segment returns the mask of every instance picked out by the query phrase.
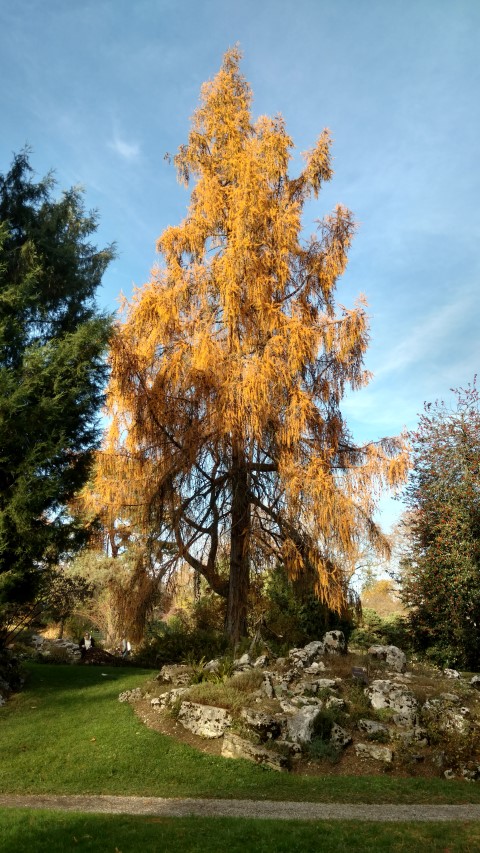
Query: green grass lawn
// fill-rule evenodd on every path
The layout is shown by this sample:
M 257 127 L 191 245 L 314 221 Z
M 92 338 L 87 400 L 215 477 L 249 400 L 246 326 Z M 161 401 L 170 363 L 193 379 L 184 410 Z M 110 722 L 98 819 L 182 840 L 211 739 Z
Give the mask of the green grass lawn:
M 94 793 L 175 797 L 214 797 L 337 802 L 394 803 L 422 802 L 441 803 L 480 802 L 480 785 L 436 779 L 393 779 L 384 774 L 374 777 L 303 777 L 279 773 L 242 761 L 236 761 L 205 755 L 148 729 L 136 717 L 131 706 L 117 701 L 118 692 L 140 685 L 151 674 L 133 669 L 43 665 L 28 666 L 29 678 L 25 689 L 0 710 L 0 791 L 7 793 Z
M 89 851 L 93 853 L 139 853 L 156 853 L 167 850 L 171 853 L 245 853 L 359 853 L 371 850 L 377 853 L 413 853 L 428 844 L 429 853 L 472 853 L 480 850 L 480 823 L 450 824 L 441 823 L 423 824 L 402 823 L 394 824 L 372 823 L 339 822 L 329 821 L 314 822 L 253 820 L 225 818 L 175 818 L 85 815 L 70 813 L 0 809 L 0 821 L 2 828 L 1 853 L 18 853 L 25 850 L 34 853 L 65 853 L 69 851 Z

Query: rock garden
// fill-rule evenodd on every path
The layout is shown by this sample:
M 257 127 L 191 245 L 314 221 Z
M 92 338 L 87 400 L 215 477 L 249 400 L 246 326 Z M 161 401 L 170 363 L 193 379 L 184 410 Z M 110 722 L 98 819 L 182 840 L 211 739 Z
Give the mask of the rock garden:
M 347 649 L 342 631 L 330 631 L 322 639 L 290 650 L 287 656 L 276 658 L 267 653 L 256 656 L 246 653 L 234 660 L 222 658 L 196 664 L 163 666 L 156 679 L 144 687 L 120 694 L 119 700 L 132 703 L 141 719 L 148 725 L 204 751 L 234 759 L 242 758 L 282 771 L 312 774 L 341 773 L 441 776 L 472 781 L 480 780 L 480 675 L 462 675 L 454 670 L 440 670 L 413 663 L 407 666 L 406 655 L 396 646 L 372 646 L 365 652 Z

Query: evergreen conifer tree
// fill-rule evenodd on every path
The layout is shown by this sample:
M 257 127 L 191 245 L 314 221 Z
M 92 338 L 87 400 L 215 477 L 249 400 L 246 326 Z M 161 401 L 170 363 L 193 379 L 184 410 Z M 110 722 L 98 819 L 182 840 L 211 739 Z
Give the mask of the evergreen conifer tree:
M 58 561 L 63 554 L 74 551 L 82 539 L 82 529 L 67 511 L 68 502 L 85 481 L 99 434 L 97 419 L 106 378 L 104 354 L 111 329 L 111 319 L 99 311 L 94 298 L 104 272 L 113 255 L 113 247 L 99 250 L 89 242 L 97 226 L 96 216 L 85 212 L 80 190 L 72 189 L 53 199 L 54 182 L 51 176 L 36 182 L 30 164 L 27 150 L 15 156 L 9 172 L 0 176 L 0 621 L 8 619 L 13 608 L 32 600 L 42 570 Z

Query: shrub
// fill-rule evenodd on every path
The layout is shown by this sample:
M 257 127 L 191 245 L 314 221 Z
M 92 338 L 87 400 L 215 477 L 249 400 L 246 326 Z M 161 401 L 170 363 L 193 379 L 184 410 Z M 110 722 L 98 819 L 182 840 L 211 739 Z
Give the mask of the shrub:
M 383 618 L 373 610 L 365 608 L 356 626 L 350 636 L 350 646 L 365 649 L 372 645 L 394 645 L 406 650 L 411 649 L 411 638 L 408 621 L 405 617 L 395 614 Z
M 349 614 L 345 618 L 332 611 L 316 597 L 308 586 L 302 588 L 299 582 L 291 581 L 287 576 L 285 568 L 279 565 L 269 573 L 261 593 L 263 612 L 263 622 L 266 638 L 280 653 L 294 646 L 300 646 L 312 640 L 322 637 L 327 630 L 341 629 L 348 638 L 353 624 Z
M 347 702 L 351 722 L 355 722 L 365 716 L 371 716 L 372 711 L 371 704 L 364 691 L 364 686 L 355 681 L 349 683 L 346 681 L 344 689 L 345 698 Z
M 135 662 L 144 667 L 160 667 L 165 664 L 199 661 L 202 659 L 207 660 L 223 655 L 228 647 L 228 642 L 224 634 L 213 630 L 194 630 L 185 625 L 180 619 L 174 619 L 167 623 L 159 623 L 135 653 L 134 658 Z
M 20 689 L 24 681 L 24 677 L 18 660 L 16 656 L 6 649 L 0 649 L 0 680 L 6 683 L 12 691 L 16 691 Z
M 46 663 L 57 664 L 72 664 L 72 657 L 64 647 L 52 645 L 48 647 L 48 652 L 43 652 L 40 657 L 40 660 Z
M 467 763 L 478 755 L 480 751 L 480 732 L 477 726 L 467 724 L 465 732 L 458 731 L 454 726 L 445 727 L 444 710 L 441 706 L 437 709 L 428 711 L 424 709 L 421 714 L 421 724 L 426 730 L 429 743 L 433 746 L 439 747 L 443 754 L 443 764 L 455 769 Z
M 306 745 L 305 752 L 310 758 L 317 760 L 325 760 L 333 764 L 337 763 L 339 761 L 341 753 L 340 749 L 330 742 L 319 737 L 315 737 Z
M 192 605 L 188 614 L 192 629 L 201 631 L 212 632 L 222 632 L 224 628 L 226 604 L 225 600 L 218 595 L 212 594 L 204 594 Z
M 453 389 L 456 403 L 451 407 L 442 401 L 426 405 L 416 431 L 409 435 L 412 446 L 413 467 L 404 496 L 408 510 L 403 522 L 409 548 L 400 563 L 401 597 L 411 612 L 411 629 L 416 648 L 437 662 L 470 669 L 477 666 L 480 653 L 480 397 L 475 381 L 465 389 Z

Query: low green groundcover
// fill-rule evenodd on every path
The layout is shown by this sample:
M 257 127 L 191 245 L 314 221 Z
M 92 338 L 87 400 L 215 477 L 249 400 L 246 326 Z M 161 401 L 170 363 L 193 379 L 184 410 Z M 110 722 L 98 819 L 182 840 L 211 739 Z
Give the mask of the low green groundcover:
M 147 728 L 136 716 L 131 706 L 116 699 L 120 692 L 142 684 L 153 673 L 132 669 L 31 664 L 26 688 L 0 709 L 0 791 L 6 793 L 110 794 L 173 797 L 215 797 L 327 802 L 456 803 L 480 802 L 480 785 L 440 779 L 392 778 L 385 775 L 362 777 L 323 776 L 317 777 L 283 774 L 246 762 L 207 755 Z
M 364 853 L 367 849 L 379 853 L 410 853 L 427 845 L 430 853 L 466 853 L 480 850 L 480 823 L 368 823 L 324 821 L 320 822 L 280 821 L 225 818 L 179 818 L 85 815 L 74 813 L 0 809 L 0 821 L 2 828 L 1 853 L 18 853 L 23 850 L 38 853 L 63 853 L 67 851 L 88 851 L 92 853 L 139 853 L 157 853 L 166 849 L 171 853 L 225 853 L 294 853 Z

